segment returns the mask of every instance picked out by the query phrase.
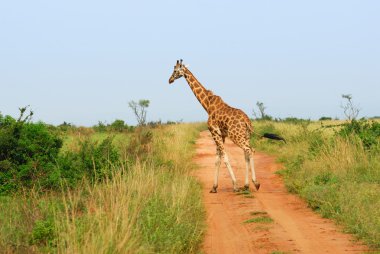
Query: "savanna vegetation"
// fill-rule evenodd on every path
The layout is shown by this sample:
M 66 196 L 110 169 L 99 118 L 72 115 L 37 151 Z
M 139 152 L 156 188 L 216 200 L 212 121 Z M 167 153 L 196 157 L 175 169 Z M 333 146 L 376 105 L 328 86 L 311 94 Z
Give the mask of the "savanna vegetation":
M 0 115 L 0 250 L 5 253 L 194 253 L 199 251 L 205 228 L 205 220 L 200 186 L 190 173 L 194 167 L 192 160 L 195 140 L 200 130 L 205 128 L 204 124 L 147 123 L 145 118 L 149 100 L 130 104 L 136 115 L 141 117 L 137 127 L 129 126 L 122 120 L 116 120 L 110 124 L 101 123 L 91 128 L 77 127 L 67 123 L 57 126 L 48 125 L 42 122 L 32 123 L 30 119 L 34 113 L 22 108 L 18 119 Z M 259 139 L 253 135 L 251 141 L 256 149 L 263 150 L 277 156 L 285 167 L 277 173 L 283 175 L 287 188 L 305 199 L 309 205 L 323 216 L 334 219 L 348 231 L 375 248 L 380 248 L 380 123 L 377 119 L 363 120 L 334 121 L 327 117 L 314 121 L 291 118 L 274 120 L 264 112 L 264 103 L 258 103 L 261 117 L 253 123 L 256 133 L 275 133 L 284 137 L 288 143 Z
M 257 139 L 257 137 L 253 137 L 251 141 L 257 149 L 266 151 L 277 156 L 284 165 L 284 169 L 278 172 L 284 177 L 287 188 L 292 192 L 296 193 L 306 200 L 310 206 L 325 217 L 334 219 L 338 223 L 344 226 L 345 230 L 353 234 L 375 248 L 380 248 L 380 122 L 373 120 L 356 120 L 352 118 L 347 121 L 312 121 L 292 118 L 282 121 L 269 121 L 261 120 L 253 122 L 256 132 L 261 133 L 270 132 L 279 134 L 285 138 L 287 143 Z
M 201 187 L 189 173 L 194 169 L 191 158 L 193 156 L 195 140 L 203 124 L 179 124 L 144 126 L 132 128 L 119 121 L 110 125 L 100 124 L 93 128 L 76 127 L 66 123 L 57 127 L 29 121 L 32 113 L 23 108 L 19 119 L 0 115 L 0 247 L 1 253 L 198 253 L 205 226 L 204 210 L 201 199 Z

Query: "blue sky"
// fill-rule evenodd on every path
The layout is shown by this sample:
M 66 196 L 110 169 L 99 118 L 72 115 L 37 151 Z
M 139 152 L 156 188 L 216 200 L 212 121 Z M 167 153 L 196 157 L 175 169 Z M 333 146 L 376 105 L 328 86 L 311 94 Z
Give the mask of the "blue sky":
M 192 93 L 184 78 L 169 86 L 168 80 L 177 59 L 182 58 L 189 68 L 203 85 L 222 97 L 229 105 L 242 109 L 250 116 L 257 101 L 263 102 L 267 108 L 267 113 L 275 117 L 297 117 L 317 119 L 322 116 L 343 117 L 341 94 L 352 94 L 354 102 L 361 108 L 360 116 L 380 115 L 380 1 L 375 1 L 148 1 L 1 1 L 0 7 L 0 113 L 17 116 L 19 106 L 30 105 L 35 112 L 34 119 L 57 125 L 65 121 L 80 125 L 91 126 L 102 120 L 110 123 L 116 119 L 122 119 L 131 125 L 136 123 L 133 113 L 128 107 L 128 101 L 148 98 L 151 102 L 147 117 L 149 121 L 164 120 L 202 121 L 207 119 L 207 115 Z

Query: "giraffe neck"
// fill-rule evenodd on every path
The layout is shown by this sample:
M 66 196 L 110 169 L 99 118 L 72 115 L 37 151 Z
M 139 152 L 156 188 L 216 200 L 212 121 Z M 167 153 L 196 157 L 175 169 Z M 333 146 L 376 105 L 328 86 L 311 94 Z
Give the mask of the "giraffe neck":
M 184 76 L 187 82 L 192 90 L 194 94 L 205 110 L 209 113 L 210 102 L 209 101 L 209 96 L 212 95 L 212 92 L 201 85 L 201 84 L 190 71 L 186 68 L 184 74 Z

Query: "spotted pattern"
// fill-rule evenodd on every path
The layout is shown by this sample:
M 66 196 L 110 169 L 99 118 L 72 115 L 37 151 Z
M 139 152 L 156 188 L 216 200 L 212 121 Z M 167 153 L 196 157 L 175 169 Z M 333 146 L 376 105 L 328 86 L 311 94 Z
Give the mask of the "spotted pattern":
M 212 91 L 208 90 L 204 87 L 201 84 L 189 70 L 183 65 L 182 62 L 177 61 L 172 75 L 169 80 L 170 83 L 183 76 L 188 83 L 194 94 L 203 107 L 207 112 L 209 116 L 207 124 L 208 124 L 208 128 L 216 144 L 218 157 L 216 165 L 217 165 L 217 171 L 213 188 L 210 192 L 216 192 L 219 168 L 221 158 L 224 158 L 226 164 L 234 184 L 234 189 L 236 189 L 236 180 L 224 149 L 225 138 L 228 137 L 237 145 L 244 150 L 247 168 L 245 187 L 248 187 L 248 164 L 251 163 L 252 175 L 252 179 L 257 189 L 259 185 L 255 178 L 253 160 L 252 154 L 254 151 L 250 144 L 250 138 L 253 128 L 251 123 L 247 115 L 242 110 L 231 107 L 224 102 L 220 96 L 214 95 Z

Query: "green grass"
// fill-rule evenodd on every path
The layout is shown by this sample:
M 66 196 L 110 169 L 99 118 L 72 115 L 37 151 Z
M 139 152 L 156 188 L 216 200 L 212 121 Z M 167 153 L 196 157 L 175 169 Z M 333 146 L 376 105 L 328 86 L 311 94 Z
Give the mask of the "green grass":
M 249 213 L 251 214 L 249 215 L 254 215 L 252 216 L 259 215 L 265 215 L 268 213 L 264 211 L 254 211 Z
M 114 166 L 112 177 L 93 183 L 85 178 L 78 187 L 69 190 L 64 187 L 61 192 L 43 193 L 31 190 L 9 196 L 0 197 L 0 251 L 7 253 L 172 253 L 198 253 L 205 229 L 205 217 L 200 184 L 189 174 L 195 167 L 192 161 L 195 141 L 202 126 L 198 124 L 179 124 L 152 129 L 153 139 L 145 148 L 144 158 Z M 65 140 L 64 149 L 77 149 L 77 139 L 86 138 L 100 141 L 108 136 L 103 133 L 96 133 L 90 130 L 83 130 L 79 133 L 71 133 Z M 120 160 L 124 160 L 131 134 L 118 133 L 115 137 L 115 141 L 121 152 Z
M 334 134 L 342 127 L 328 128 L 321 128 L 321 126 L 332 126 L 341 124 L 342 122 L 329 121 L 324 123 L 316 122 L 294 124 L 279 122 L 254 122 L 255 130 L 260 133 L 269 130 L 281 135 L 286 139 L 287 143 L 261 139 L 252 139 L 255 148 L 268 152 L 277 156 L 279 162 L 283 163 L 285 168 L 277 173 L 283 176 L 288 190 L 301 196 L 310 206 L 324 217 L 333 219 L 339 224 L 343 225 L 346 232 L 352 233 L 374 248 L 380 248 L 380 149 L 367 150 L 358 138 L 353 136 L 347 139 Z
M 259 216 L 261 217 L 257 217 L 249 219 L 243 222 L 246 223 L 272 223 L 273 221 L 273 219 L 269 217 L 265 216 Z
M 236 195 L 242 195 L 246 198 L 254 198 L 254 196 L 251 192 L 250 190 L 242 190 L 238 192 L 237 191 Z

